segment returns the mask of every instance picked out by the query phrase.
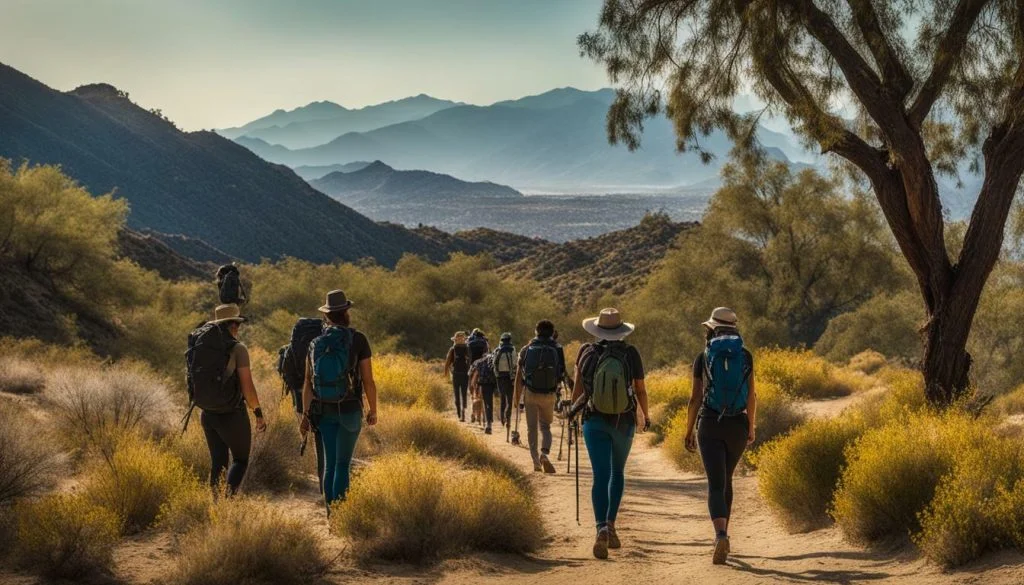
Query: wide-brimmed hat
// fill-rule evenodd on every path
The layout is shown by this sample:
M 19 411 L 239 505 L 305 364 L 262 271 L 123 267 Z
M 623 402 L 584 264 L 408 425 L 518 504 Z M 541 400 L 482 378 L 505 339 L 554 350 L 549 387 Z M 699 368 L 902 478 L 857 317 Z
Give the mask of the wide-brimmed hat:
M 318 309 L 321 313 L 326 313 L 346 310 L 354 304 L 346 298 L 346 294 L 341 290 L 333 290 L 327 293 L 325 304 Z
M 635 328 L 633 324 L 624 322 L 618 310 L 614 308 L 606 308 L 601 311 L 598 317 L 585 319 L 582 323 L 582 327 L 589 333 L 600 339 L 611 340 L 619 340 L 634 332 Z
M 736 314 L 732 309 L 725 307 L 718 307 L 713 310 L 709 319 L 702 324 L 712 331 L 719 328 L 736 328 L 738 325 L 738 318 Z
M 471 333 L 471 336 L 477 336 L 481 337 L 486 338 L 486 336 L 484 332 L 478 328 L 474 328 Z
M 210 323 L 215 324 L 230 322 L 236 322 L 241 323 L 247 321 L 246 317 L 241 315 L 239 306 L 236 304 L 223 304 L 215 307 L 214 318 Z
M 451 339 L 451 341 L 458 343 L 461 342 L 465 342 L 467 336 L 464 331 L 456 331 Z

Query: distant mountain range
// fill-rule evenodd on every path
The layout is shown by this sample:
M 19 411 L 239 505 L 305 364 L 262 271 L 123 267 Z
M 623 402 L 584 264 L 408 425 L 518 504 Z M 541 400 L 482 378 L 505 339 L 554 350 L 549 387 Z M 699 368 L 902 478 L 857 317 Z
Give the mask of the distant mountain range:
M 647 121 L 641 150 L 632 153 L 622 146 L 609 146 L 604 122 L 615 91 L 608 89 L 590 92 L 564 87 L 535 96 L 483 106 L 464 105 L 448 107 L 417 120 L 384 126 L 369 131 L 345 133 L 326 143 L 311 148 L 291 149 L 251 133 L 240 136 L 235 140 L 267 160 L 292 166 L 331 165 L 378 158 L 397 168 L 427 169 L 474 181 L 489 180 L 528 190 L 600 193 L 676 187 L 716 179 L 733 145 L 724 134 L 715 131 L 701 141 L 703 146 L 718 156 L 712 164 L 704 165 L 695 153 L 676 153 L 676 140 L 671 123 L 663 118 Z M 806 154 L 795 138 L 763 128 L 758 133 L 774 157 L 788 160 L 786 152 Z
M 368 200 L 377 204 L 388 203 L 427 203 L 444 200 L 464 200 L 468 202 L 482 198 L 511 198 L 522 197 L 521 193 L 510 187 L 488 182 L 465 182 L 448 175 L 419 170 L 396 170 L 380 161 L 376 161 L 353 172 L 336 171 L 311 182 L 312 186 L 346 204 L 360 204 Z
M 340 164 L 316 166 L 300 166 L 293 169 L 299 176 L 308 181 L 317 179 L 334 172 L 350 173 L 361 169 L 371 164 L 371 162 L 365 161 L 357 161 L 345 164 Z
M 441 110 L 462 104 L 435 98 L 422 94 L 417 96 L 357 109 L 349 109 L 329 101 L 315 102 L 290 111 L 278 110 L 269 115 L 250 122 L 240 127 L 223 129 L 218 131 L 222 135 L 233 139 L 244 136 L 263 140 L 271 144 L 277 144 L 291 148 L 302 148 L 320 145 L 346 133 L 367 131 L 398 123 L 421 119 Z
M 406 253 L 415 253 L 438 260 L 450 252 L 398 225 L 379 224 L 315 190 L 287 167 L 271 164 L 214 132 L 180 132 L 171 122 L 130 102 L 125 94 L 106 84 L 87 85 L 63 94 L 10 67 L 0 64 L 0 156 L 17 162 L 54 163 L 96 195 L 113 191 L 130 203 L 129 227 L 164 234 L 181 234 L 188 237 L 164 239 L 172 247 L 183 242 L 209 259 L 224 255 L 250 261 L 291 256 L 317 262 L 370 258 L 390 266 Z

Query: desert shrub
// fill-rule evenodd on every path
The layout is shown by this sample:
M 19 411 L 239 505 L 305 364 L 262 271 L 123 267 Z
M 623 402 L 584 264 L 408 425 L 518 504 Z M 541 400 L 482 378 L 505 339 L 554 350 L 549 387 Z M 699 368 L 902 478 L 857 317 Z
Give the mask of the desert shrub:
M 685 407 L 676 412 L 667 423 L 663 445 L 666 454 L 673 463 L 681 470 L 692 473 L 703 474 L 704 470 L 702 461 L 699 452 L 691 453 L 685 449 L 685 441 L 687 417 L 687 408 Z
M 871 349 L 867 349 L 851 357 L 848 363 L 849 368 L 869 375 L 874 374 L 887 365 L 888 360 L 883 354 Z
M 787 349 L 763 349 L 757 352 L 755 359 L 755 375 L 758 382 L 769 382 L 777 385 L 780 390 L 790 396 L 817 399 L 848 395 L 856 388 L 834 375 L 835 368 L 824 359 L 810 351 Z
M 119 537 L 119 520 L 114 513 L 80 496 L 64 495 L 52 495 L 36 501 L 27 501 L 18 505 L 15 512 L 17 520 L 17 535 L 13 552 L 17 563 L 26 569 L 54 579 L 84 579 L 109 573 L 112 565 L 112 553 Z
M 651 444 L 659 444 L 664 441 L 676 415 L 681 410 L 685 410 L 692 392 L 692 373 L 688 367 L 678 367 L 680 368 L 656 370 L 646 376 L 646 387 L 651 414 L 653 435 Z
M 895 420 L 901 420 L 912 414 L 929 409 L 924 392 L 923 376 L 920 371 L 901 367 L 886 366 L 875 376 L 887 390 L 883 393 L 868 397 L 857 404 L 857 410 L 864 416 L 867 426 L 876 427 Z
M 175 583 L 202 585 L 267 584 L 305 584 L 324 573 L 329 565 L 314 533 L 303 519 L 290 517 L 264 500 L 251 498 L 231 498 L 223 500 L 214 506 L 209 523 L 198 526 L 184 536 L 180 544 L 181 555 L 170 580 Z
M 167 505 L 185 500 L 189 493 L 200 493 L 203 489 L 179 458 L 149 442 L 132 437 L 124 437 L 117 445 L 112 455 L 97 463 L 85 481 L 83 493 L 90 501 L 111 511 L 119 518 L 123 532 L 134 533 L 150 527 Z
M 185 364 L 184 353 L 189 332 L 210 316 L 217 295 L 211 294 L 213 285 L 207 282 L 170 282 L 162 280 L 153 275 L 146 275 L 138 285 L 141 290 L 147 291 L 146 300 L 120 309 L 118 319 L 123 325 L 117 348 L 121 355 L 143 360 L 157 371 L 167 376 L 180 376 Z
M 52 440 L 46 431 L 40 432 L 41 423 L 24 408 L 14 404 L 0 402 L 0 509 L 18 499 L 40 493 L 52 485 L 61 459 L 59 452 L 53 449 Z
M 31 363 L 72 365 L 77 366 L 94 366 L 100 363 L 99 358 L 83 345 L 70 346 L 53 344 L 32 338 L 22 338 L 0 337 L 0 354 L 6 358 L 24 361 Z
M 833 515 L 845 535 L 854 542 L 868 543 L 891 538 L 906 538 L 920 529 L 920 515 L 931 503 L 941 479 L 952 471 L 958 454 L 966 451 L 989 432 L 985 426 L 965 414 L 951 412 L 944 415 L 914 414 L 868 431 L 850 447 L 846 455 L 847 463 L 835 495 Z
M 921 517 L 922 532 L 914 538 L 922 552 L 932 561 L 947 567 L 955 567 L 980 557 L 984 552 L 1015 545 L 1015 540 L 1012 528 L 1024 518 L 1024 509 L 1007 504 L 1013 500 L 1012 490 L 1024 474 L 1024 464 L 1019 441 L 1002 439 L 992 434 L 981 434 L 970 446 L 969 450 L 960 455 L 952 473 L 944 477 L 936 491 L 934 500 Z
M 785 436 L 766 444 L 756 455 L 755 462 L 758 468 L 759 491 L 789 530 L 797 532 L 812 530 L 831 524 L 831 519 L 828 514 L 845 460 L 844 451 L 864 430 L 862 418 L 852 413 L 837 418 L 812 420 Z
M 175 454 L 195 477 L 202 481 L 207 481 L 209 477 L 211 468 L 209 451 L 199 419 L 199 413 L 194 413 L 186 431 L 183 435 L 179 433 L 174 433 L 165 438 L 162 443 L 166 449 Z
M 480 439 L 454 421 L 434 412 L 416 409 L 392 409 L 383 413 L 378 424 L 373 427 L 364 427 L 356 453 L 362 456 L 374 456 L 394 453 L 414 449 L 423 454 L 459 462 L 470 466 L 492 470 L 517 480 L 525 476 L 516 464 L 490 450 Z
M 440 411 L 445 410 L 451 401 L 449 384 L 438 370 L 424 362 L 405 355 L 392 354 L 374 357 L 374 378 L 378 388 L 380 402 L 400 405 L 409 407 L 414 406 Z
M 45 379 L 39 366 L 26 360 L 10 357 L 5 357 L 0 360 L 0 392 L 7 392 L 17 394 L 33 394 L 41 391 L 45 385 Z
M 287 490 L 307 479 L 311 471 L 315 473 L 315 459 L 312 455 L 312 435 L 306 457 L 299 456 L 300 435 L 291 397 L 265 396 L 261 403 L 268 425 L 267 429 L 264 433 L 254 434 L 249 466 L 244 482 L 246 490 L 265 490 L 273 492 L 279 492 Z M 209 470 L 208 453 L 204 469 Z M 313 467 L 309 468 L 312 460 Z
M 919 296 L 909 291 L 893 295 L 883 294 L 874 297 L 853 311 L 839 315 L 830 320 L 825 331 L 814 345 L 815 351 L 836 363 L 842 363 L 867 350 L 874 350 L 890 358 L 898 358 L 910 360 L 919 359 L 921 351 L 921 341 L 918 331 L 925 318 L 924 308 Z
M 528 492 L 505 476 L 488 470 L 464 470 L 451 463 L 417 453 L 409 452 L 382 456 L 357 476 L 345 501 L 335 505 L 330 520 L 332 530 L 349 538 L 356 556 L 362 559 L 396 559 L 415 562 L 428 561 L 460 554 L 468 550 L 522 552 L 534 550 L 541 542 L 543 531 L 540 514 Z
M 145 435 L 162 436 L 170 430 L 172 421 L 170 393 L 167 381 L 140 364 L 120 364 L 107 368 L 87 368 L 77 367 L 56 369 L 49 375 L 45 395 L 52 404 L 57 424 L 68 446 L 73 448 L 86 447 L 109 449 L 112 441 L 127 433 L 141 433 Z
M 1021 385 L 1013 390 L 999 396 L 993 401 L 992 406 L 994 411 L 1004 416 L 1024 414 L 1024 385 Z

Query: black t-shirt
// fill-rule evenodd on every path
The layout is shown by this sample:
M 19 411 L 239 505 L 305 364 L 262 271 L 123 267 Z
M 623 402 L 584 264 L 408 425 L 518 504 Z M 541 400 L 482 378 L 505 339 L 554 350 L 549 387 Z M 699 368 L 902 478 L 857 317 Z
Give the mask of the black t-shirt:
M 634 346 L 626 344 L 626 357 L 627 365 L 632 380 L 641 380 L 645 379 L 645 371 L 641 356 L 638 349 Z M 594 344 L 604 346 L 610 343 L 607 341 L 599 341 Z M 584 355 L 585 346 L 580 351 L 578 355 L 578 360 Z M 579 371 L 581 365 L 578 361 L 576 366 Z

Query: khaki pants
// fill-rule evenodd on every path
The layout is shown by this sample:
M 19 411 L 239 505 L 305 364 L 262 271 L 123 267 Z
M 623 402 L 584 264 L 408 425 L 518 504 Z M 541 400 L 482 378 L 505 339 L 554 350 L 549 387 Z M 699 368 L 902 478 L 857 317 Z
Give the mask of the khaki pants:
M 554 418 L 554 408 L 556 397 L 555 393 L 546 394 L 533 392 L 527 389 L 525 393 L 524 401 L 527 426 L 528 443 L 531 455 L 535 464 L 539 463 L 541 452 L 545 455 L 549 454 L 553 441 L 551 428 Z M 541 445 L 538 453 L 537 443 L 538 427 L 541 435 Z

